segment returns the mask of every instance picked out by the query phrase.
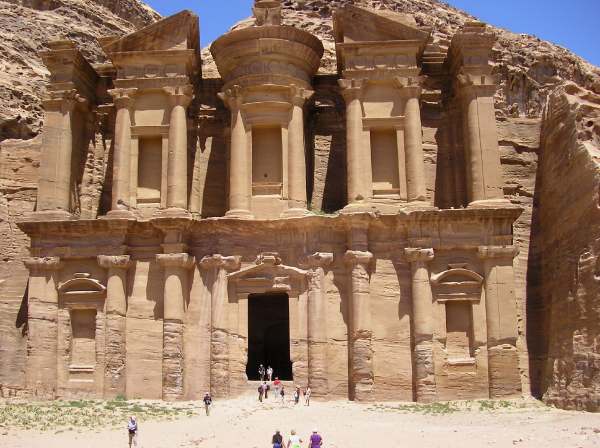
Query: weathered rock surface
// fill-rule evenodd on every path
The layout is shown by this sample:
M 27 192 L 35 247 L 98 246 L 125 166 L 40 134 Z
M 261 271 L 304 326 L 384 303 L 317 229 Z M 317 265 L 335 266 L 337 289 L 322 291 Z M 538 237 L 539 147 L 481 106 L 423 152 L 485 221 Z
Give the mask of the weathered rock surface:
M 34 209 L 40 139 L 36 137 L 42 126 L 40 100 L 47 73 L 36 54 L 48 40 L 65 37 L 78 41 L 86 56 L 94 62 L 103 58 L 93 39 L 98 36 L 126 32 L 156 19 L 158 15 L 136 0 L 106 0 L 94 2 L 87 0 L 15 0 L 0 2 L 0 107 L 0 215 L 2 258 L 0 269 L 0 355 L 3 362 L 0 368 L 0 384 L 18 384 L 25 357 L 25 346 L 21 335 L 23 324 L 21 304 L 25 289 L 26 273 L 20 261 L 26 253 L 27 240 L 13 224 L 24 212 Z M 573 83 L 571 88 L 600 93 L 600 70 L 564 49 L 533 37 L 496 29 L 497 36 L 495 69 L 500 85 L 496 96 L 505 196 L 525 209 L 514 229 L 516 242 L 520 248 L 515 270 L 520 316 L 522 371 L 525 391 L 528 383 L 528 365 L 525 338 L 525 302 L 545 303 L 552 288 L 537 285 L 547 277 L 541 276 L 537 257 L 530 260 L 529 251 L 541 243 L 545 248 L 549 237 L 542 233 L 530 243 L 534 198 L 559 193 L 548 188 L 536 193 L 536 178 L 542 117 L 547 95 L 567 80 Z M 349 0 L 284 1 L 283 22 L 312 32 L 323 41 L 325 52 L 320 73 L 327 74 L 336 72 L 331 16 L 336 7 L 349 3 L 413 14 L 419 24 L 434 27 L 434 51 L 445 52 L 451 35 L 471 16 L 435 0 L 366 0 L 353 2 Z M 324 190 L 326 169 L 317 165 L 325 159 L 339 167 L 343 178 L 342 128 L 338 134 L 320 135 L 316 131 L 313 204 L 319 209 L 324 202 L 343 206 L 344 191 L 327 198 L 318 195 Z M 587 390 L 571 384 L 571 389 L 556 386 L 577 372 L 578 361 L 566 361 L 556 368 L 553 382 L 552 371 L 537 374 L 536 381 L 549 377 L 542 391 L 554 402 L 567 406 L 566 392 L 582 394 Z M 574 209 L 582 183 L 578 181 L 579 172 L 594 177 L 597 167 L 588 162 L 569 174 L 574 182 L 567 205 Z M 574 339 L 556 331 L 549 347 L 555 347 L 553 360 L 565 356 L 565 346 L 558 350 L 562 343 Z M 203 55 L 203 77 L 214 78 L 219 74 L 206 49 Z M 580 345 L 570 360 L 591 352 L 591 343 Z M 578 233 L 581 248 L 594 240 L 590 225 L 589 234 Z M 560 264 L 560 254 L 547 250 L 543 259 Z M 334 110 L 321 109 L 332 122 L 340 122 Z M 551 166 L 538 174 L 538 185 L 542 182 L 541 177 L 552 171 Z M 569 147 L 580 152 L 581 147 L 572 140 Z M 549 334 L 547 327 L 539 336 L 541 341 Z M 559 121 L 555 117 L 549 108 L 547 119 Z M 545 212 L 534 220 L 541 224 L 541 216 L 553 216 Z M 566 191 L 562 181 L 554 187 Z M 585 202 L 591 214 L 593 201 Z M 592 358 L 586 358 L 587 365 L 594 365 Z M 243 22 L 235 26 L 248 26 L 251 22 Z M 595 194 L 596 188 L 588 190 L 589 195 Z M 561 283 L 557 274 L 553 284 Z M 560 173 L 561 179 L 565 176 L 564 168 Z
M 600 96 L 570 83 L 551 94 L 545 111 L 535 198 L 536 208 L 533 227 L 530 281 L 528 285 L 531 291 L 528 298 L 528 335 L 532 368 L 531 372 L 535 394 L 544 397 L 545 401 L 560 407 L 593 411 L 600 411 L 600 353 L 598 347 L 600 331 L 600 107 Z

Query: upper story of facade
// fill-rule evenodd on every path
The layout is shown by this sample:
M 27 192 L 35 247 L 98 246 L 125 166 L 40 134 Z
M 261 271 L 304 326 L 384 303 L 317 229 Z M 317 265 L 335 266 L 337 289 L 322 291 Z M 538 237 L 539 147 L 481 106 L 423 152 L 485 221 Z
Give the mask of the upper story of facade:
M 495 37 L 479 22 L 467 23 L 444 49 L 433 43 L 430 29 L 419 26 L 411 16 L 350 6 L 337 11 L 334 18 L 337 74 L 318 74 L 324 50 L 321 40 L 304 30 L 282 24 L 280 1 L 256 0 L 254 9 L 255 25 L 234 30 L 217 39 L 209 48 L 221 78 L 203 77 L 198 18 L 186 10 L 126 36 L 101 38 L 100 43 L 110 63 L 91 65 L 70 41 L 51 42 L 42 57 L 52 76 L 44 104 L 46 112 L 37 206 L 31 218 L 37 221 L 108 218 L 149 219 L 156 217 L 225 217 L 249 219 L 273 219 L 303 216 L 313 211 L 372 212 L 396 214 L 403 210 L 430 210 L 449 208 L 510 208 L 503 195 L 493 97 L 496 90 L 489 60 Z

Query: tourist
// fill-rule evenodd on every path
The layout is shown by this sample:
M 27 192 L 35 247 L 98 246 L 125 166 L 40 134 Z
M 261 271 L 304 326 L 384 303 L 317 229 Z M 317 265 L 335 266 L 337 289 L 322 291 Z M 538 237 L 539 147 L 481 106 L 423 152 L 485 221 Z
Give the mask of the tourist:
M 212 399 L 209 393 L 210 392 L 206 392 L 204 397 L 203 400 L 205 408 L 206 415 L 209 416 L 210 414 L 210 408 L 212 404 Z
M 266 372 L 269 383 L 270 382 L 272 381 L 273 369 L 271 366 L 268 366 Z
M 268 391 L 270 390 L 270 386 L 268 385 L 266 381 L 263 382 L 264 398 L 267 399 L 268 399 Z
M 128 423 L 129 448 L 131 448 L 133 442 L 133 446 L 137 447 L 137 442 L 138 426 L 137 421 L 135 416 L 130 416 Z
M 278 398 L 279 396 L 279 391 L 282 386 L 281 382 L 278 377 L 275 377 L 273 384 L 275 391 L 275 398 Z
M 272 444 L 273 448 L 283 448 L 283 438 L 279 430 L 276 430 L 275 434 L 272 437 Z
M 310 406 L 310 402 L 311 390 L 310 386 L 307 386 L 304 393 L 305 403 L 306 406 Z
M 300 399 L 300 395 L 301 391 L 299 386 L 296 386 L 296 388 L 294 394 L 294 402 L 296 406 L 298 404 Z
M 301 448 L 302 440 L 297 434 L 296 436 L 296 431 L 292 428 L 290 437 L 288 441 L 287 448 Z
M 263 401 L 264 389 L 263 384 L 261 384 L 258 386 L 259 400 L 261 402 Z
M 279 398 L 280 396 L 282 406 L 284 405 L 285 393 L 284 387 L 282 384 L 279 393 Z
M 313 429 L 312 434 L 309 439 L 309 443 L 308 448 L 319 448 L 322 446 L 323 442 L 322 438 L 318 433 L 318 429 Z
M 263 365 L 264 364 L 260 364 L 258 369 L 259 379 L 260 381 L 264 381 L 265 379 L 265 369 Z

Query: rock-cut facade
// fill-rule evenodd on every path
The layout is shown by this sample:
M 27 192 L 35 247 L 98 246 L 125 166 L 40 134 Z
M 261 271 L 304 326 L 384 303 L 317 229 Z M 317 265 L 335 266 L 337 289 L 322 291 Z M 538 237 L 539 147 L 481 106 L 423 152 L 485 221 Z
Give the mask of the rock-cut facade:
M 26 390 L 39 398 L 117 397 L 175 400 L 200 399 L 207 390 L 217 397 L 232 397 L 253 390 L 259 363 L 272 364 L 283 379 L 311 389 L 313 396 L 331 399 L 417 401 L 510 397 L 521 395 L 513 263 L 513 224 L 522 211 L 504 198 L 493 96 L 496 88 L 489 59 L 495 38 L 481 22 L 469 22 L 453 36 L 447 52 L 433 46 L 430 31 L 408 15 L 349 6 L 338 9 L 333 20 L 338 73 L 318 74 L 324 44 L 300 28 L 283 25 L 279 1 L 256 0 L 253 26 L 232 30 L 214 42 L 210 49 L 221 78 L 203 77 L 198 18 L 187 10 L 128 35 L 99 40 L 110 63 L 90 65 L 71 41 L 50 42 L 42 57 L 52 76 L 44 103 L 46 114 L 36 210 L 18 224 L 32 240 L 28 260 Z M 311 129 L 343 128 L 335 137 L 343 155 L 322 165 Z M 424 132 L 437 146 L 424 151 Z M 105 164 L 92 163 L 97 154 L 107 154 Z

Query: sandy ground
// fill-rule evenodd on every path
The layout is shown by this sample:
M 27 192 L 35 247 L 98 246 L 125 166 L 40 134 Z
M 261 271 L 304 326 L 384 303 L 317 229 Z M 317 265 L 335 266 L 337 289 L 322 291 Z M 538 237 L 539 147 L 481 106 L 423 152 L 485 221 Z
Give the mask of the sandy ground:
M 139 447 L 150 448 L 200 447 L 205 448 L 239 448 L 270 447 L 270 438 L 275 429 L 280 429 L 286 438 L 294 428 L 305 441 L 313 428 L 318 428 L 324 439 L 324 448 L 418 447 L 435 448 L 459 447 L 464 448 L 487 447 L 576 448 L 600 447 L 600 414 L 562 411 L 533 405 L 488 411 L 481 411 L 478 404 L 471 409 L 451 413 L 431 414 L 393 409 L 394 404 L 369 405 L 338 401 L 325 403 L 313 402 L 310 407 L 290 404 L 283 406 L 273 400 L 260 405 L 252 396 L 215 403 L 210 417 L 206 417 L 201 408 L 196 416 L 165 422 L 140 422 Z M 126 430 L 100 429 L 96 431 L 41 432 L 9 430 L 8 434 L 0 435 L 0 448 L 26 447 L 31 448 L 92 448 L 127 447 Z

